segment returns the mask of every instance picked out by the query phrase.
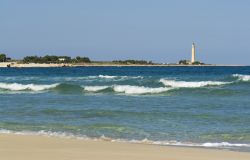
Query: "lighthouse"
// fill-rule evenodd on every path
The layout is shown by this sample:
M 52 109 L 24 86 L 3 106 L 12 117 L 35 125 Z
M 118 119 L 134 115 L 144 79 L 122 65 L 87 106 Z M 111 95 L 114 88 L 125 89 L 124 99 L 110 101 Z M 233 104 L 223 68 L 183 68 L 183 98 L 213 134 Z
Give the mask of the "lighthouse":
M 195 58 L 196 54 L 195 56 L 196 52 L 195 54 L 196 50 L 195 52 L 195 43 L 193 42 L 192 46 L 192 50 L 191 63 L 193 63 L 197 60 Z

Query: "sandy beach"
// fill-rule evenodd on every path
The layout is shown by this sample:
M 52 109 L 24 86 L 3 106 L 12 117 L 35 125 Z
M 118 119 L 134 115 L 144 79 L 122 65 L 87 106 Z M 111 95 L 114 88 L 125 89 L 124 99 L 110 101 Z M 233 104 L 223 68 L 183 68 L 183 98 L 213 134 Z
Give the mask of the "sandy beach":
M 250 160 L 250 153 L 245 153 L 219 150 L 178 147 L 158 146 L 154 145 L 122 143 L 114 142 L 99 141 L 89 140 L 84 140 L 64 138 L 54 137 L 36 136 L 24 135 L 4 134 L 0 134 L 0 151 L 1 159 L 6 160 L 66 160 L 84 160 L 82 159 L 91 160 L 142 160 L 209 160 Z
M 40 68 L 47 67 L 59 67 L 68 66 L 72 66 L 72 64 L 47 64 L 35 63 L 31 63 L 27 64 L 14 62 L 4 62 L 0 63 L 0 69 L 1 67 L 3 68 L 7 67 L 9 65 L 10 67 L 23 68 L 29 68 L 40 67 L 38 68 L 42 67 Z

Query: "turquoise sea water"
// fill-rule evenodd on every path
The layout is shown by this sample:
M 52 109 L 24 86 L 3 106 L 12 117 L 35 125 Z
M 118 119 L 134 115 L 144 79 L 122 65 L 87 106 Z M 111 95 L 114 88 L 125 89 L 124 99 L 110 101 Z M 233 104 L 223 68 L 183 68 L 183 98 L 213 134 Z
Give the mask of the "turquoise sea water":
M 173 145 L 207 147 L 223 148 L 250 152 L 250 67 L 75 67 L 71 68 L 0 68 L 0 131 L 3 133 L 36 134 L 62 136 L 71 136 L 100 139 L 164 145 Z

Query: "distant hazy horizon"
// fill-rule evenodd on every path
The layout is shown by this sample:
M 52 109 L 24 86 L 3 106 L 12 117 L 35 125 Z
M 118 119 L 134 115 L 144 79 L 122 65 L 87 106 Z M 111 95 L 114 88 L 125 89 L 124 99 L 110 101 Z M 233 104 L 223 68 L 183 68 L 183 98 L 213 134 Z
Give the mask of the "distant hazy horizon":
M 248 21 L 250 13 L 250 1 L 244 0 L 237 1 L 230 0 L 210 1 L 204 2 L 196 0 L 185 1 L 179 0 L 172 1 L 158 0 L 125 0 L 127 1 L 109 0 L 104 1 L 98 0 L 76 0 L 72 1 L 60 0 L 50 0 L 37 1 L 25 0 L 21 1 L 13 0 L 0 0 L 0 31 L 1 35 L 0 42 L 0 53 L 4 53 L 13 58 L 20 59 L 26 56 L 36 55 L 41 56 L 48 55 L 82 56 L 86 56 L 93 60 L 101 60 L 108 61 L 112 60 L 137 59 L 152 60 L 153 62 L 166 63 L 175 63 L 182 59 L 190 59 L 191 55 L 191 45 L 193 41 L 196 42 L 197 50 L 197 60 L 207 63 L 214 64 L 242 64 L 249 65 L 250 51 L 250 22 Z

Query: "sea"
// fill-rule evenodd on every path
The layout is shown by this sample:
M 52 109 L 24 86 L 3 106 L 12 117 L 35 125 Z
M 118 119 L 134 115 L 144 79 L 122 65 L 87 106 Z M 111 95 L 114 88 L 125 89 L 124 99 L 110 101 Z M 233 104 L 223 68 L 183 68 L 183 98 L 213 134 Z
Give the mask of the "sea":
M 148 144 L 157 145 L 197 147 L 212 148 L 250 152 L 250 67 L 201 67 L 160 67 L 152 66 L 140 67 L 119 66 L 115 67 L 73 67 L 51 68 L 0 68 L 0 133 L 5 134 L 39 135 L 98 140 Z

